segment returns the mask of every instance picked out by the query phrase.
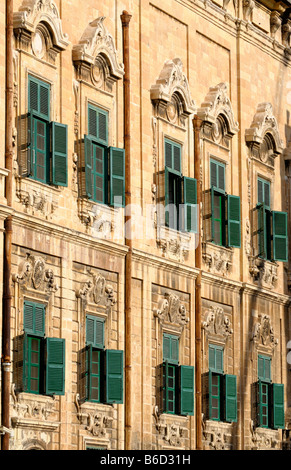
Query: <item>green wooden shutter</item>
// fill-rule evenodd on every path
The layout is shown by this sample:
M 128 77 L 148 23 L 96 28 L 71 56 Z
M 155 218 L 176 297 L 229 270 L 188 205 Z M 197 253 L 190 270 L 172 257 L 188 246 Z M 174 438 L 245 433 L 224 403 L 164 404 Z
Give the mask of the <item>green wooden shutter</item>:
M 233 375 L 225 375 L 224 378 L 224 417 L 225 421 L 230 422 L 237 422 L 237 377 Z
M 223 348 L 219 346 L 211 345 L 209 345 L 209 370 L 211 370 L 218 373 L 223 373 Z
M 164 143 L 165 161 L 165 167 L 168 167 L 171 171 L 177 175 L 181 175 L 181 145 L 167 139 L 166 138 Z
M 208 406 L 209 412 L 209 419 L 216 420 L 220 420 L 221 406 L 220 402 L 221 400 L 221 392 L 220 390 L 221 386 L 220 382 L 221 380 L 221 376 L 211 371 L 210 370 L 208 374 L 209 400 Z
M 85 168 L 85 185 L 86 195 L 88 198 L 92 198 L 93 194 L 93 179 L 92 164 L 93 154 L 92 156 L 93 148 L 92 141 L 90 137 L 85 135 L 84 140 L 84 146 Z
M 257 222 L 258 232 L 258 254 L 260 257 L 265 259 L 267 255 L 266 250 L 266 244 L 267 246 L 266 239 L 266 212 L 264 204 L 258 204 L 256 208 L 257 212 L 258 224 Z
M 184 203 L 184 230 L 188 232 L 192 232 L 197 233 L 198 229 L 198 222 L 197 199 L 197 179 L 188 177 L 183 177 L 183 189 L 184 195 L 183 199 Z
M 280 428 L 283 429 L 285 428 L 285 424 L 284 403 L 284 384 L 275 384 L 275 383 L 271 385 L 272 389 L 271 395 L 272 399 L 272 427 L 276 429 Z
M 164 363 L 166 361 L 173 364 L 178 364 L 179 360 L 179 340 L 178 336 L 167 334 L 165 333 L 163 336 L 163 359 Z
M 274 260 L 286 262 L 288 261 L 288 217 L 286 212 L 272 211 L 273 233 L 273 256 Z
M 13 339 L 14 351 L 14 369 L 13 374 L 14 380 L 16 387 L 17 392 L 24 392 L 28 391 L 28 336 L 26 332 L 22 335 L 18 336 Z
M 224 164 L 217 161 L 211 160 L 210 161 L 210 185 L 221 192 L 225 192 L 225 166 Z
M 258 357 L 258 379 L 261 380 L 268 382 L 271 382 L 271 358 L 266 356 L 260 355 Z
M 51 124 L 51 131 L 52 153 L 52 180 L 53 184 L 60 186 L 68 186 L 67 169 L 67 138 L 68 140 L 67 129 L 68 129 L 67 125 L 53 122 Z
M 29 85 L 28 98 L 29 112 L 30 112 L 47 121 L 49 121 L 50 117 L 50 85 L 44 82 L 33 77 L 29 76 Z
M 88 108 L 88 132 L 89 136 L 98 142 L 106 146 L 108 145 L 108 113 L 96 107 L 89 105 Z
M 24 304 L 24 329 L 26 333 L 37 336 L 44 336 L 45 332 L 45 305 L 39 304 L 33 302 L 25 301 Z
M 259 380 L 257 386 L 257 422 L 258 426 L 263 427 L 268 427 L 269 425 L 269 388 L 270 384 L 265 382 L 266 381 Z
M 82 403 L 89 400 L 89 393 L 90 387 L 89 389 L 90 382 L 89 384 L 90 376 L 90 351 L 93 346 L 89 345 L 84 348 L 78 352 L 78 391 L 80 402 Z
M 117 207 L 124 207 L 125 203 L 125 153 L 124 149 L 109 147 L 110 165 L 110 205 Z
M 170 218 L 169 207 L 168 209 L 169 203 L 169 177 L 170 169 L 169 167 L 165 167 L 165 224 L 168 228 L 169 226 Z
M 180 415 L 194 415 L 194 367 L 190 366 L 180 366 L 179 368 L 180 402 Z
M 117 350 L 106 350 L 106 403 L 123 403 L 123 351 Z
M 104 349 L 104 320 L 100 318 L 87 315 L 86 318 L 86 344 L 90 344 L 94 347 L 100 349 Z
M 51 395 L 65 395 L 65 340 L 57 338 L 46 338 L 46 394 Z
M 227 223 L 228 227 L 228 246 L 240 248 L 241 246 L 241 228 L 240 201 L 240 197 L 231 195 L 227 195 L 227 205 L 228 219 Z

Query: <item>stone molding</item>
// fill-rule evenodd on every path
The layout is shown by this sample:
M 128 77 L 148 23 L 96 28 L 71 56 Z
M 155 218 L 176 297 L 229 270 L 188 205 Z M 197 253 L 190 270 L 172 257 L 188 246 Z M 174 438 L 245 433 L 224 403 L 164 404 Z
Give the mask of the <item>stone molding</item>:
M 89 302 L 97 305 L 104 302 L 106 309 L 107 314 L 117 302 L 113 287 L 109 284 L 107 282 L 104 276 L 97 272 L 90 271 L 87 273 L 91 276 L 83 283 L 81 288 L 76 290 L 76 297 L 81 299 L 84 310 L 86 308 Z
M 53 45 L 57 50 L 62 51 L 66 49 L 69 43 L 67 34 L 64 34 L 62 30 L 62 23 L 57 6 L 52 0 L 24 0 L 18 12 L 14 13 L 13 18 L 13 28 L 16 33 L 25 31 L 30 39 L 36 31 L 37 26 L 41 23 L 47 25 L 52 34 Z
M 188 80 L 183 70 L 183 64 L 180 58 L 177 58 L 165 61 L 163 68 L 155 84 L 151 86 L 150 93 L 151 100 L 155 103 L 164 103 L 168 120 L 173 120 L 175 116 L 175 103 L 173 100 L 173 96 L 178 96 L 182 107 L 182 111 L 185 116 L 188 116 L 196 112 L 196 106 L 194 100 L 192 100 Z
M 163 327 L 169 326 L 174 327 L 181 332 L 186 324 L 189 322 L 189 317 L 187 315 L 186 309 L 184 305 L 181 301 L 178 295 L 170 292 L 166 292 L 163 297 L 159 301 L 158 308 L 154 310 L 154 316 L 158 318 L 160 322 Z
M 40 256 L 34 256 L 27 252 L 26 259 L 19 265 L 19 272 L 12 276 L 13 281 L 16 282 L 24 288 L 29 289 L 33 288 L 33 289 L 45 292 L 50 295 L 58 290 L 58 285 L 55 280 L 54 274 L 51 268 L 48 268 L 46 265 L 45 259 Z
M 90 68 L 92 81 L 98 87 L 99 82 L 103 80 L 100 74 L 100 70 L 108 69 L 105 79 L 116 81 L 122 78 L 124 74 L 124 65 L 118 61 L 118 53 L 115 47 L 113 37 L 108 31 L 104 24 L 105 17 L 99 17 L 90 23 L 85 30 L 78 44 L 73 46 L 72 57 L 75 65 L 86 64 Z
M 198 117 L 205 123 L 207 123 L 213 126 L 217 124 L 217 120 L 219 116 L 223 116 L 225 121 L 227 124 L 227 129 L 226 129 L 228 137 L 231 137 L 237 133 L 239 129 L 239 125 L 234 116 L 232 105 L 230 99 L 228 95 L 228 87 L 226 83 L 222 83 L 210 88 L 205 100 L 197 111 Z
M 231 326 L 229 318 L 226 316 L 223 308 L 219 306 L 211 306 L 206 312 L 205 317 L 205 321 L 202 322 L 202 328 L 210 335 L 216 335 L 221 337 L 224 339 L 226 339 L 233 334 L 233 330 Z
M 233 424 L 231 423 L 218 422 L 211 420 L 206 420 L 203 416 L 202 423 L 203 438 L 204 443 L 209 449 L 214 450 L 233 450 Z

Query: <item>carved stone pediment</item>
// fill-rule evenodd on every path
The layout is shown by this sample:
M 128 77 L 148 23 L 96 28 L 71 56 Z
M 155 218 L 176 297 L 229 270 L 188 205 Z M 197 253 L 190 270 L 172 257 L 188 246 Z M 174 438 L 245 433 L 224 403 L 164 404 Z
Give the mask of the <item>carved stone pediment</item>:
M 218 306 L 211 306 L 206 312 L 205 316 L 205 320 L 202 324 L 202 327 L 208 334 L 213 335 L 221 336 L 225 339 L 233 333 L 233 329 L 231 328 L 230 321 L 228 317 L 225 313 L 223 308 Z
M 262 313 L 259 317 L 259 321 L 255 324 L 252 336 L 252 339 L 257 347 L 261 346 L 273 349 L 278 345 L 278 339 L 275 338 L 273 326 L 271 325 L 271 321 L 270 316 Z
M 100 304 L 105 306 L 107 312 L 116 304 L 117 300 L 112 285 L 108 284 L 104 276 L 97 272 L 90 272 L 89 270 L 90 277 L 84 282 L 82 287 L 76 291 L 76 296 L 82 300 L 83 308 L 85 309 L 88 303 L 92 303 L 96 305 Z
M 157 310 L 155 308 L 154 314 L 160 321 L 162 325 L 169 325 L 176 327 L 180 332 L 184 327 L 189 321 L 187 314 L 186 309 L 184 305 L 181 301 L 178 295 L 174 294 L 175 293 L 166 292 L 163 298 L 160 299 Z
M 196 107 L 194 100 L 192 101 L 188 80 L 183 71 L 183 62 L 178 58 L 166 61 L 158 79 L 154 85 L 153 84 L 150 90 L 150 94 L 151 100 L 158 106 L 158 114 L 166 119 L 170 122 L 184 125 L 184 122 L 187 116 L 195 113 Z
M 23 0 L 22 6 L 20 7 L 19 11 L 14 13 L 13 18 L 13 23 L 14 31 L 17 37 L 21 36 L 21 35 L 26 37 L 28 42 L 35 39 L 33 39 L 39 25 L 45 26 L 50 33 L 52 42 L 51 46 L 56 52 L 65 50 L 69 44 L 67 35 L 62 32 L 62 24 L 58 9 L 55 3 L 51 0 Z
M 27 253 L 26 259 L 22 262 L 17 273 L 12 276 L 13 281 L 18 283 L 23 287 L 21 288 L 39 290 L 37 291 L 45 292 L 50 295 L 58 290 L 58 284 L 56 283 L 54 274 L 52 269 L 47 266 L 44 258 L 40 256 L 31 255 L 30 253 Z
M 100 88 L 107 85 L 111 89 L 114 82 L 122 78 L 124 74 L 124 65 L 119 62 L 118 55 L 112 35 L 108 31 L 104 24 L 105 17 L 99 17 L 90 23 L 85 30 L 78 44 L 73 46 L 72 56 L 74 64 L 79 68 L 82 77 L 89 81 L 91 80 L 94 85 Z
M 264 163 L 274 166 L 274 158 L 283 152 L 283 143 L 280 137 L 277 121 L 273 113 L 273 108 L 271 103 L 265 102 L 258 105 L 250 128 L 245 130 L 245 138 L 247 145 L 251 148 L 252 156 L 260 160 Z
M 223 130 L 224 136 L 230 138 L 238 132 L 239 128 L 238 122 L 235 119 L 231 102 L 228 93 L 228 88 L 226 83 L 221 83 L 216 86 L 210 88 L 205 100 L 197 111 L 197 115 L 203 122 L 208 124 L 208 127 L 211 126 L 211 135 L 214 141 L 218 139 L 219 135 Z

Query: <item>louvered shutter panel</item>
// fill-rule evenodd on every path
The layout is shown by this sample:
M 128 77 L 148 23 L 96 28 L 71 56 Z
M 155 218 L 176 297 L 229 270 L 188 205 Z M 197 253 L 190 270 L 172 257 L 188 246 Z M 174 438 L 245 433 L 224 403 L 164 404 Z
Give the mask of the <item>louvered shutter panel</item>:
M 167 361 L 171 363 L 172 364 L 178 364 L 179 360 L 179 339 L 177 336 L 168 334 L 164 334 L 163 337 L 163 361 Z
M 24 306 L 24 329 L 26 333 L 33 335 L 40 336 L 44 336 L 45 332 L 45 306 L 41 304 L 37 304 L 32 302 L 25 301 Z
M 14 351 L 13 359 L 14 363 L 13 376 L 13 380 L 15 384 L 16 390 L 18 392 L 23 392 L 27 391 L 28 387 L 27 379 L 28 377 L 28 355 L 27 334 L 25 333 L 21 335 L 13 338 L 13 353 Z
M 215 237 L 215 229 L 214 212 L 214 188 L 215 187 L 211 186 L 210 196 L 211 200 L 211 241 L 213 241 Z
M 39 336 L 44 336 L 45 332 L 45 306 L 40 304 L 35 304 L 34 307 L 35 322 L 34 333 Z
M 211 370 L 215 370 L 216 366 L 216 351 L 214 347 L 210 345 L 209 348 L 209 369 Z
M 125 203 L 125 153 L 124 149 L 110 147 L 109 151 L 110 161 L 110 205 L 117 207 L 124 207 Z
M 168 167 L 170 170 L 172 167 L 172 146 L 170 142 L 166 141 L 165 142 L 165 167 Z
M 86 344 L 90 344 L 93 345 L 94 343 L 94 318 L 87 316 L 86 319 Z
M 67 125 L 54 122 L 51 123 L 52 155 L 52 180 L 53 184 L 60 186 L 68 186 L 67 169 L 67 138 L 68 140 L 67 131 Z
M 108 113 L 99 109 L 89 105 L 88 110 L 88 132 L 91 138 L 104 145 L 108 145 Z
M 65 340 L 57 338 L 46 338 L 46 394 L 51 395 L 65 395 Z
M 183 226 L 185 231 L 197 233 L 198 229 L 198 225 L 197 202 L 197 180 L 193 178 L 183 177 L 184 206 L 184 222 Z
M 273 233 L 273 256 L 274 260 L 286 262 L 288 261 L 288 227 L 287 223 L 288 217 L 286 212 L 272 211 Z
M 224 401 L 225 399 L 224 408 L 224 417 L 225 421 L 230 422 L 237 422 L 237 380 L 236 376 L 232 375 L 224 375 Z
M 275 384 L 275 383 L 271 385 L 272 409 L 272 427 L 276 429 L 280 428 L 283 429 L 285 428 L 285 424 L 284 401 L 284 384 Z
M 31 79 L 29 81 L 29 108 L 30 112 L 34 112 L 39 113 L 39 84 Z
M 265 377 L 265 373 L 264 358 L 260 356 L 258 358 L 258 378 L 260 379 L 264 379 Z
M 48 119 L 49 119 L 50 98 L 49 88 L 46 85 L 40 84 L 39 89 L 39 111 L 42 116 Z
M 96 317 L 88 316 L 86 318 L 86 344 L 91 344 L 94 348 L 103 349 L 104 349 L 104 320 Z
M 163 361 L 169 361 L 171 358 L 171 340 L 170 335 L 164 334 L 163 337 Z
M 177 364 L 178 364 L 179 360 L 179 338 L 174 336 L 171 336 L 171 362 Z
M 32 158 L 34 147 L 33 131 L 32 122 L 32 117 L 31 113 L 27 113 L 27 114 L 20 116 L 18 120 L 18 138 L 20 143 L 19 148 L 18 158 L 19 172 L 20 176 L 25 177 L 32 175 Z
M 84 348 L 78 353 L 78 391 L 81 403 L 85 402 L 85 401 L 89 400 L 89 387 L 90 365 L 90 350 L 93 346 L 89 345 Z
M 180 173 L 181 173 L 181 147 L 174 144 L 173 147 L 173 165 L 172 167 L 175 172 Z
M 106 350 L 106 403 L 123 403 L 123 351 L 117 350 Z
M 223 373 L 223 349 L 221 348 L 216 348 L 216 372 Z
M 29 334 L 34 334 L 34 304 L 29 302 L 25 302 L 24 305 L 24 331 Z
M 194 415 L 194 367 L 190 366 L 179 366 L 180 396 L 180 415 Z
M 227 196 L 228 226 L 228 246 L 240 248 L 241 246 L 241 230 L 240 201 L 240 197 L 236 196 L 229 195 Z
M 42 118 L 47 121 L 50 119 L 50 85 L 44 82 L 31 77 L 29 77 L 29 112 L 38 116 Z
M 100 111 L 99 110 L 98 117 L 98 136 L 100 143 L 102 143 L 105 145 L 107 145 L 108 141 L 108 114 L 104 112 Z
M 93 154 L 92 156 L 93 148 L 92 141 L 90 137 L 86 136 L 84 138 L 84 146 L 85 168 L 85 185 L 86 195 L 88 198 L 92 198 L 93 194 L 93 177 L 92 166 Z
M 88 113 L 88 132 L 91 137 L 95 137 L 96 139 L 98 138 L 97 121 L 98 123 L 97 110 L 89 106 Z
M 168 228 L 170 219 L 169 207 L 168 209 L 169 203 L 169 177 L 170 169 L 167 167 L 165 167 L 165 224 Z
M 259 204 L 256 209 L 257 213 L 257 225 L 258 231 L 257 229 L 258 237 L 258 255 L 262 258 L 266 259 L 266 212 L 264 204 Z
M 210 185 L 214 187 L 218 187 L 217 172 L 217 164 L 215 162 L 211 161 L 210 164 Z

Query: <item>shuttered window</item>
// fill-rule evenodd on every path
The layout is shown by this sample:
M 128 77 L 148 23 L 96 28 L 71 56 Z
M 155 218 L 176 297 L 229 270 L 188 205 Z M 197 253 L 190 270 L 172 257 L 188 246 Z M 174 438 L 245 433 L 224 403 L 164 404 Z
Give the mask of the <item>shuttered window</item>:
M 221 162 L 211 159 L 210 160 L 210 175 L 211 197 L 211 222 L 212 242 L 218 245 L 224 246 L 241 248 L 241 220 L 240 197 L 226 194 L 225 189 L 225 165 Z
M 26 159 L 21 149 L 20 162 L 20 172 L 22 176 L 30 176 L 34 179 L 47 184 L 51 183 L 60 186 L 67 186 L 67 156 L 68 152 L 67 133 L 67 127 L 68 126 L 50 121 L 50 85 L 29 75 L 28 84 L 28 112 L 27 116 L 22 117 L 21 136 L 21 140 L 23 145 L 25 129 L 27 142 L 26 155 Z
M 227 373 L 224 377 L 224 421 L 229 422 L 237 422 L 237 377 L 234 375 L 227 375 Z
M 46 395 L 65 395 L 65 340 L 57 338 L 46 338 Z
M 197 196 L 197 179 L 188 177 L 183 177 L 183 190 L 184 196 L 183 200 L 184 204 L 184 220 L 183 229 L 188 232 L 198 233 L 198 219 Z
M 179 360 L 179 339 L 177 336 L 169 334 L 164 334 L 163 337 L 163 362 L 167 361 L 172 364 L 178 364 Z
M 28 334 L 36 336 L 44 336 L 45 332 L 45 305 L 32 302 L 28 301 L 24 301 L 24 331 Z
M 114 207 L 124 207 L 125 203 L 125 153 L 124 149 L 113 147 L 108 147 L 108 113 L 90 104 L 88 107 L 88 134 L 84 138 L 83 152 L 84 158 L 83 172 L 85 173 L 85 188 L 84 195 L 96 202 L 105 204 L 109 204 Z
M 219 373 L 223 373 L 223 348 L 220 346 L 213 345 L 209 345 L 209 369 L 214 372 Z
M 190 366 L 179 366 L 179 379 L 180 401 L 180 406 L 179 410 L 181 415 L 194 415 L 194 367 Z
M 180 145 L 168 139 L 165 139 L 164 144 L 165 174 L 165 225 L 178 231 L 181 227 L 180 218 L 180 213 L 179 211 L 183 196 L 182 193 L 181 152 L 182 150 Z
M 91 345 L 95 348 L 102 349 L 104 349 L 104 320 L 98 317 L 90 316 L 92 315 L 87 315 L 86 318 L 86 344 Z
M 106 350 L 106 403 L 123 403 L 123 351 L 115 350 Z

